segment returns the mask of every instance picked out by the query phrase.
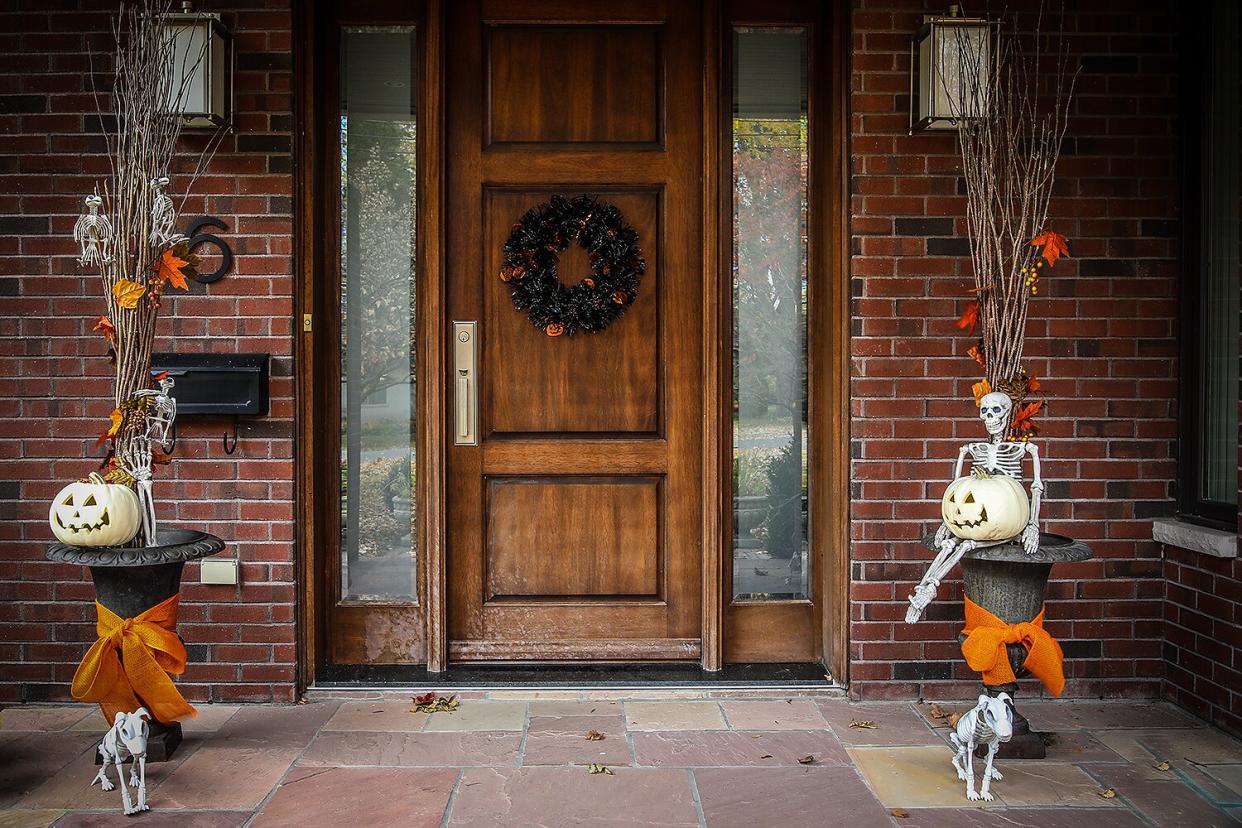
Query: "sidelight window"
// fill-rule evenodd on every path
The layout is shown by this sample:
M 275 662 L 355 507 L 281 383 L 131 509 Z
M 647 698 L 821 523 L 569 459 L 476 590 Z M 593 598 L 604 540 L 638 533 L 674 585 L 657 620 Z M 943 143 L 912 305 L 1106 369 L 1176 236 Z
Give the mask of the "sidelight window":
M 807 316 L 808 248 L 807 231 L 808 185 L 807 31 L 803 28 L 738 27 L 733 30 L 732 124 L 733 548 L 733 596 L 735 600 L 786 600 L 808 598 L 808 387 Z
M 341 30 L 339 132 L 341 400 L 341 514 L 340 599 L 345 600 L 413 601 L 416 597 L 415 390 L 417 64 L 414 27 L 351 27 Z

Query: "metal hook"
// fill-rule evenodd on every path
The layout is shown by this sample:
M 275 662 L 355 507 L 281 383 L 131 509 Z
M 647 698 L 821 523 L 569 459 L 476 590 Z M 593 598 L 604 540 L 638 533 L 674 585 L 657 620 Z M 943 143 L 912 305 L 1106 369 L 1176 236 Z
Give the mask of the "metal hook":
M 226 454 L 231 455 L 235 452 L 238 442 L 237 423 L 237 419 L 233 417 L 233 426 L 232 443 L 230 444 L 228 431 L 223 436 L 223 447 Z

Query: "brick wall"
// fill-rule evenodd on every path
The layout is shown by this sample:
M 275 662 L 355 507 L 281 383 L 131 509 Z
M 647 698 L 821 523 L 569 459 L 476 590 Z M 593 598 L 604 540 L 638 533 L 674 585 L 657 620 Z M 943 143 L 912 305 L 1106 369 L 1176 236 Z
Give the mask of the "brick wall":
M 102 340 L 88 329 L 103 309 L 98 282 L 76 268 L 71 231 L 84 196 L 106 169 L 92 98 L 87 92 L 88 49 L 102 54 L 95 67 L 105 69 L 111 49 L 107 18 L 117 5 L 107 0 L 18 0 L 0 11 L 0 322 L 0 459 L 4 469 L 0 496 L 0 703 L 62 697 L 93 630 L 92 588 L 81 567 L 44 562 L 47 504 L 61 485 L 92 470 L 96 436 L 111 409 L 109 370 Z M 197 565 L 186 567 L 180 630 L 189 643 L 191 665 L 181 684 L 190 700 L 292 701 L 295 672 L 292 449 L 292 123 L 290 14 L 279 0 L 234 3 L 225 18 L 236 35 L 236 132 L 225 139 L 182 215 L 217 215 L 229 226 L 221 233 L 236 254 L 234 271 L 208 287 L 192 283 L 190 295 L 166 301 L 157 350 L 269 351 L 272 355 L 271 417 L 243 425 L 237 452 L 228 457 L 220 444 L 227 423 L 181 418 L 173 479 L 157 480 L 161 520 L 217 532 L 240 561 L 242 588 L 198 586 Z M 181 191 L 187 179 L 185 168 L 173 176 L 173 191 Z M 202 137 L 185 139 L 187 148 L 203 144 Z
M 1067 695 L 1155 695 L 1161 674 L 1162 594 L 1160 548 L 1151 541 L 1150 518 L 1172 511 L 1176 383 L 1176 160 L 1174 11 L 1167 3 L 1097 3 L 1065 20 L 1072 51 L 1084 62 L 1049 224 L 1069 237 L 1073 257 L 1045 276 L 1028 325 L 1027 368 L 1042 380 L 1047 409 L 1039 442 L 1046 476 L 1045 529 L 1088 541 L 1096 560 L 1055 568 L 1048 595 L 1047 626 L 1067 650 Z M 959 164 L 951 136 L 907 136 L 908 44 L 925 11 L 941 13 L 943 3 L 860 0 L 853 15 L 852 216 L 853 373 L 852 390 L 852 684 L 862 697 L 962 696 L 977 692 L 977 679 L 963 664 L 955 639 L 962 622 L 960 582 L 946 583 L 921 624 L 904 624 L 905 598 L 930 558 L 917 539 L 940 519 L 938 504 L 959 445 L 981 437 L 969 388 L 977 373 L 964 351 L 972 342 L 952 326 L 964 305 L 970 281 Z

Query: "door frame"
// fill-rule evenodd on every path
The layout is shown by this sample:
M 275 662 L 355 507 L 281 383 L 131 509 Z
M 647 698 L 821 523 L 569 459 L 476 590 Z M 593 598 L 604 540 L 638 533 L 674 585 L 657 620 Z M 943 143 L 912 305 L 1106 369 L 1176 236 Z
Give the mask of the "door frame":
M 810 266 L 818 272 L 822 311 L 810 317 L 809 334 L 814 345 L 812 427 L 820 447 L 811 463 L 820 483 L 811 497 L 816 619 L 816 655 L 838 683 L 848 683 L 849 599 L 849 342 L 850 300 L 848 263 L 849 13 L 846 5 L 820 0 L 817 37 L 819 90 L 813 97 L 829 116 L 817 119 L 811 151 L 816 158 L 809 198 L 814 224 Z M 324 62 L 311 59 L 325 42 L 323 1 L 300 4 L 294 20 L 294 199 L 295 463 L 298 680 L 301 689 L 312 685 L 328 660 L 325 645 L 326 601 L 322 599 L 327 561 L 335 558 L 333 498 L 324 494 L 325 469 L 336 465 L 314 462 L 325 454 L 317 437 L 340 424 L 332 387 L 324 376 L 339 358 L 339 339 L 325 297 L 328 287 L 322 265 L 325 249 L 323 187 L 324 145 L 317 128 Z M 417 406 L 424 413 L 417 434 L 418 567 L 425 626 L 426 670 L 433 675 L 447 670 L 445 524 L 446 392 L 439 380 L 447 369 L 447 319 L 443 312 L 445 219 L 444 0 L 422 0 L 418 25 L 421 60 L 419 171 L 419 267 Z M 724 666 L 726 555 L 731 532 L 726 433 L 732 414 L 724 408 L 733 382 L 721 342 L 729 327 L 726 242 L 732 229 L 722 225 L 720 174 L 703 175 L 703 454 L 702 669 L 716 672 Z M 726 162 L 720 128 L 724 114 L 720 94 L 728 8 L 757 5 L 746 0 L 705 0 L 704 5 L 704 170 L 719 171 Z M 360 17 L 383 4 L 378 0 L 350 0 L 351 12 Z M 776 11 L 797 5 L 777 2 Z

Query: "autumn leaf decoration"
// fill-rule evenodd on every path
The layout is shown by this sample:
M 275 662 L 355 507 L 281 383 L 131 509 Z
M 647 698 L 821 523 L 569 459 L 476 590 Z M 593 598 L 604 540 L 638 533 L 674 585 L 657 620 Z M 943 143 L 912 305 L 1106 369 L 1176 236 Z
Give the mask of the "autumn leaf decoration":
M 1066 237 L 1054 231 L 1046 229 L 1029 242 L 1031 246 L 1042 248 L 1041 255 L 1050 267 L 1054 266 L 1057 260 L 1062 256 L 1069 257 L 1069 251 Z
M 1018 407 L 1011 424 L 1012 439 L 1025 442 L 1038 434 L 1039 429 L 1032 419 L 1040 411 L 1043 405 L 1043 400 L 1023 405 Z
M 155 278 L 158 285 L 157 292 L 162 291 L 164 285 L 169 284 L 181 290 L 188 290 L 187 276 L 193 279 L 197 274 L 197 266 L 202 261 L 199 257 L 190 252 L 188 243 L 183 241 L 169 249 L 165 250 L 153 266 L 156 274 Z
M 963 313 L 955 323 L 956 327 L 963 330 L 968 330 L 969 334 L 973 334 L 977 325 L 980 311 L 980 304 L 977 299 L 971 301 L 967 306 Z
M 109 428 L 102 432 L 97 440 L 97 445 L 101 445 L 105 442 L 115 438 L 119 432 L 124 421 L 124 412 L 119 408 L 114 408 L 110 415 L 110 423 Z
M 109 345 L 115 347 L 117 343 L 116 333 L 116 329 L 110 319 L 105 315 L 100 315 L 92 331 L 100 331 Z
M 138 303 L 146 292 L 146 286 L 128 279 L 123 278 L 118 280 L 111 290 L 121 308 L 132 310 L 136 308 Z

